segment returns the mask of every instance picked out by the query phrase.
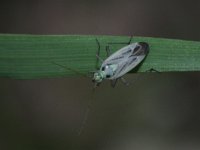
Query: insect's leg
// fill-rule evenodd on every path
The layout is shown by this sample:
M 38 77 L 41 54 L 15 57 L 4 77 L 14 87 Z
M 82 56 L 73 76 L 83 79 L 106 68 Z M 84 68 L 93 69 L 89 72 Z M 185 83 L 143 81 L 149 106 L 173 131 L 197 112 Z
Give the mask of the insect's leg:
M 98 63 L 99 65 L 99 59 L 101 62 L 105 61 L 101 58 L 100 57 L 100 44 L 97 38 L 96 37 L 97 46 L 98 44 L 98 49 L 96 55 L 97 60 L 96 61 L 96 67 L 97 71 L 99 68 Z
M 106 46 L 107 57 L 111 56 L 109 55 L 111 54 L 109 45 Z
M 146 71 L 147 72 L 153 72 L 162 73 L 160 72 L 155 69 L 152 68 Z
M 131 36 L 128 42 L 111 42 L 107 43 L 106 49 L 107 55 L 107 57 L 109 57 L 111 53 L 110 46 L 110 45 L 115 44 L 122 44 L 129 45 L 131 42 L 133 38 L 133 36 Z
M 96 55 L 98 55 L 99 57 L 100 53 L 100 44 L 97 38 L 96 37 L 97 46 L 98 44 L 98 49 Z
M 114 88 L 115 87 L 118 80 L 119 79 L 113 79 L 115 80 L 111 80 L 111 86 Z
M 104 60 L 98 55 L 96 55 L 98 61 L 99 59 L 102 63 Z
M 128 45 L 132 43 L 131 42 L 133 38 L 133 36 L 131 36 L 129 40 Z
M 127 87 L 130 83 L 126 81 L 123 77 L 120 78 L 123 84 L 124 83 Z

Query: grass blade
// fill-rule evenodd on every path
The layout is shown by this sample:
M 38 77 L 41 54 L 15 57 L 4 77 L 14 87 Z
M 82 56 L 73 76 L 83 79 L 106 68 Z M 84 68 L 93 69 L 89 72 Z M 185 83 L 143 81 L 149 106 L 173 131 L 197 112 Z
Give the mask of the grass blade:
M 128 42 L 130 37 L 126 36 L 100 36 L 66 35 L 28 35 L 6 34 L 0 34 L 0 77 L 7 77 L 17 79 L 29 79 L 71 76 L 80 76 L 80 74 L 86 74 L 91 71 L 95 70 L 96 61 L 96 57 L 95 57 L 98 46 L 96 42 L 96 37 L 101 44 L 101 57 L 106 58 L 105 46 L 110 42 Z M 180 71 L 200 71 L 200 42 L 179 40 L 159 38 L 139 37 L 134 37 L 132 42 L 136 42 L 143 41 L 149 43 L 150 47 L 150 52 L 144 61 L 135 72 L 144 72 L 149 69 L 153 68 L 161 72 Z M 114 52 L 125 45 L 111 45 L 111 50 Z M 56 63 L 71 69 L 66 69 L 54 64 Z M 79 74 L 72 70 L 76 70 L 81 73 Z

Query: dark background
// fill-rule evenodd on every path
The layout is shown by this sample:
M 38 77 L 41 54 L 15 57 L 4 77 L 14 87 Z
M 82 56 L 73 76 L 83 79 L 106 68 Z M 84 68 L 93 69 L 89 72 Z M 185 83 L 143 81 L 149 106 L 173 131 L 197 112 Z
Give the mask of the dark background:
M 68 78 L 52 79 L 30 80 L 15 80 L 0 78 L 0 149 L 41 150 L 61 149 L 124 150 L 135 149 L 139 150 L 160 149 L 191 149 L 195 150 L 200 148 L 199 139 L 200 141 L 200 104 L 199 100 L 200 94 L 200 72 L 183 72 L 181 73 L 142 73 L 135 75 L 126 75 L 126 79 L 133 84 L 127 87 L 120 83 L 114 89 L 110 87 L 109 83 L 105 82 L 93 93 L 91 79 L 83 78 Z M 199 41 L 200 37 L 200 1 L 196 0 L 187 1 L 183 0 L 164 1 L 160 0 L 103 0 L 99 1 L 91 0 L 68 0 L 64 1 L 42 0 L 32 0 L 27 1 L 0 1 L 0 33 L 37 34 L 53 34 L 128 35 L 182 39 Z M 80 136 L 78 133 L 84 120 L 87 109 L 88 103 L 91 103 L 90 111 Z

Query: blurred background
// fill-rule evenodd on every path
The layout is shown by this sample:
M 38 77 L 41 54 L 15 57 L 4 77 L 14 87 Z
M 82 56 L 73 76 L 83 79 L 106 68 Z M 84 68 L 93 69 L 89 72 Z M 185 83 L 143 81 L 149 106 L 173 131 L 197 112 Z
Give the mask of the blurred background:
M 199 100 L 200 94 L 200 72 L 181 72 L 179 73 L 143 73 L 126 75 L 125 78 L 133 84 L 127 87 L 119 82 L 115 89 L 111 88 L 109 82 L 105 82 L 93 92 L 92 87 L 91 79 L 82 77 L 78 78 L 64 78 L 29 80 L 16 80 L 0 78 L 0 149 L 31 150 L 55 150 L 65 149 L 74 150 L 82 149 L 91 150 L 130 150 L 135 149 L 139 150 L 176 149 L 187 150 L 185 149 L 200 150 L 200 141 L 200 104 Z M 1 0 L 0 5 L 0 33 L 33 34 L 68 34 L 101 35 L 128 35 L 170 38 L 200 41 L 200 22 L 199 18 L 200 12 L 200 1 L 196 0 L 187 1 L 183 0 L 164 1 L 160 0 L 103 0 L 99 1 L 91 0 L 51 0 L 7 1 Z M 88 104 L 90 104 L 90 108 L 88 112 Z

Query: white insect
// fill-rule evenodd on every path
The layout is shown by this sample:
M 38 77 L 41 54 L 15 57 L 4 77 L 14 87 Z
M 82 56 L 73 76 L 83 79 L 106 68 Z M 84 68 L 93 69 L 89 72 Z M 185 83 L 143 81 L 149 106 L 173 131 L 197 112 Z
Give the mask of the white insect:
M 112 87 L 115 87 L 117 80 L 120 79 L 124 84 L 128 85 L 128 83 L 122 76 L 124 75 L 133 69 L 144 60 L 149 51 L 149 47 L 148 43 L 144 42 L 141 42 L 131 43 L 131 41 L 133 37 L 131 37 L 128 43 L 107 43 L 110 44 L 128 44 L 124 47 L 123 47 L 111 55 L 110 56 L 110 51 L 109 46 L 106 46 L 107 57 L 104 61 L 99 55 L 100 51 L 100 45 L 98 40 L 96 39 L 98 46 L 98 50 L 96 55 L 97 59 L 101 61 L 102 62 L 101 66 L 99 70 L 94 72 L 92 81 L 95 83 L 95 87 L 100 85 L 100 84 L 104 79 L 111 80 L 111 83 Z M 81 73 L 77 70 L 71 68 L 67 66 L 64 66 L 60 64 L 53 62 L 52 63 L 57 65 L 68 70 L 70 70 L 74 72 L 83 76 L 88 77 L 87 75 Z M 155 71 L 157 71 L 153 69 L 149 70 Z
M 105 79 L 111 80 L 111 85 L 114 87 L 118 79 L 121 79 L 123 83 L 128 84 L 124 78 L 122 76 L 133 69 L 134 68 L 139 64 L 140 64 L 145 57 L 148 53 L 149 49 L 149 47 L 148 43 L 142 42 L 130 43 L 131 39 L 130 38 L 129 44 L 126 46 L 120 49 L 111 55 L 109 55 L 109 47 L 106 48 L 107 53 L 108 57 L 104 60 L 101 59 L 98 52 L 96 56 L 102 63 L 100 69 L 94 73 L 93 80 L 94 84 L 95 82 L 95 87 L 97 86 Z M 98 44 L 100 43 L 97 40 Z M 100 46 L 99 44 L 99 48 L 100 50 Z

